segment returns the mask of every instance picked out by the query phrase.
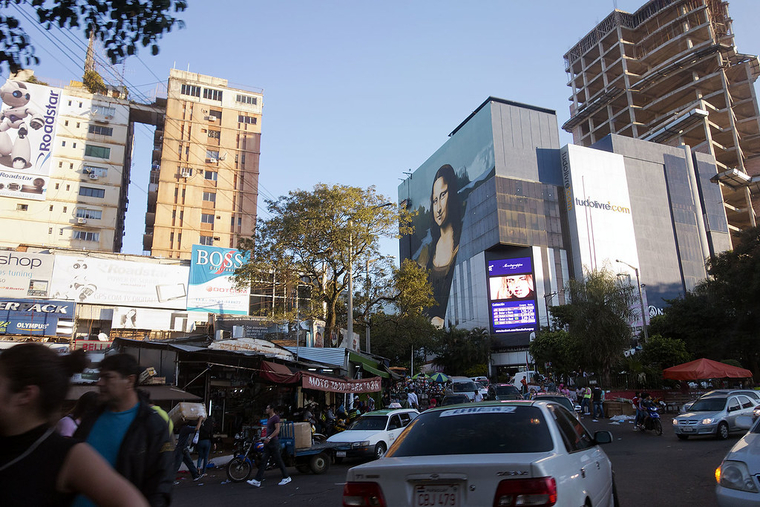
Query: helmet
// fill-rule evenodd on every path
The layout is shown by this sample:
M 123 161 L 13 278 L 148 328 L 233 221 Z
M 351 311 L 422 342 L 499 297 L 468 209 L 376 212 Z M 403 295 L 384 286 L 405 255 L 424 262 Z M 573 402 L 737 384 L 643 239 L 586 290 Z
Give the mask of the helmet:
M 259 441 L 255 443 L 254 446 L 255 451 L 259 452 L 263 452 L 264 448 L 264 443 L 260 441 Z

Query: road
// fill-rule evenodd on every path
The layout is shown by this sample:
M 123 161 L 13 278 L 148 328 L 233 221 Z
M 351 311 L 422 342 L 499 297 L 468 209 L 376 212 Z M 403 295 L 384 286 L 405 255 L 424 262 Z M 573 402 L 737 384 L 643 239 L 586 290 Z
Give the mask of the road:
M 632 431 L 632 424 L 626 423 L 618 425 L 605 420 L 595 423 L 586 418 L 583 423 L 592 431 L 606 429 L 613 433 L 614 441 L 602 447 L 613 462 L 622 507 L 642 505 L 668 506 L 712 507 L 716 505 L 714 471 L 739 436 L 732 436 L 726 441 L 702 438 L 693 438 L 686 441 L 678 440 L 673 433 L 670 422 L 673 416 L 663 413 L 664 433 L 659 437 L 650 432 L 641 433 Z M 359 462 L 346 462 L 339 465 L 334 465 L 323 475 L 302 474 L 290 467 L 293 482 L 279 488 L 280 472 L 276 470 L 267 471 L 263 487 L 258 490 L 244 483 L 226 483 L 225 470 L 211 470 L 207 478 L 194 484 L 189 478 L 181 480 L 175 491 L 173 506 L 185 507 L 231 505 L 251 505 L 253 501 L 268 506 L 340 506 L 346 470 Z

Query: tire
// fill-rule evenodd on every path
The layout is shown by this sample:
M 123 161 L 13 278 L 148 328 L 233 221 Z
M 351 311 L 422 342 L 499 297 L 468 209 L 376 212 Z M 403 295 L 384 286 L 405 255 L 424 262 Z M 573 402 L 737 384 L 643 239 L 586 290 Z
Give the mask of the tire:
M 227 464 L 226 471 L 227 477 L 234 482 L 240 482 L 245 481 L 249 477 L 252 467 L 250 462 L 239 457 L 235 457 Z
M 717 438 L 721 440 L 725 440 L 728 438 L 729 434 L 729 429 L 727 423 L 723 422 L 721 422 L 718 426 L 716 434 Z
M 324 453 L 322 453 L 312 456 L 309 463 L 309 467 L 312 472 L 317 475 L 325 473 L 329 468 L 330 463 L 330 459 L 328 455 Z
M 663 432 L 662 422 L 658 419 L 654 421 L 654 429 L 655 433 L 659 436 L 661 436 Z
M 387 449 L 387 447 L 385 443 L 381 441 L 377 444 L 376 444 L 374 453 L 375 459 L 379 459 L 383 457 L 384 456 Z
M 689 436 L 688 435 L 678 434 L 677 435 L 678 439 L 683 440 L 688 440 Z

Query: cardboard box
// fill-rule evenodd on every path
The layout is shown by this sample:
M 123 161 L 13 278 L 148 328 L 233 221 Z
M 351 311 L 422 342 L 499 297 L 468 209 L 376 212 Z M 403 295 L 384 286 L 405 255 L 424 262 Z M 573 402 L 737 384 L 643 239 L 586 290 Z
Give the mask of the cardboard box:
M 173 407 L 168 414 L 175 426 L 191 421 L 196 421 L 201 417 L 206 418 L 206 411 L 203 403 L 198 403 L 182 402 Z
M 297 422 L 293 424 L 294 428 L 295 440 L 295 449 L 311 447 L 312 443 L 312 438 L 311 427 L 310 423 L 306 422 Z

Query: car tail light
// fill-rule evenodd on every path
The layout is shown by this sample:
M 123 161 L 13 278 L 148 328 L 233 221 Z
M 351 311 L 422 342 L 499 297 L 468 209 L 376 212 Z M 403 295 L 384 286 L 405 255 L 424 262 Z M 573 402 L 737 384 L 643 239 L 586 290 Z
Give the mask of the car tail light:
M 372 482 L 348 482 L 344 485 L 343 496 L 343 507 L 350 507 L 359 506 L 362 507 L 385 507 L 386 504 L 379 484 Z
M 543 478 L 503 480 L 499 483 L 494 500 L 493 507 L 528 506 L 552 506 L 556 504 L 557 500 L 557 495 L 556 480 L 551 477 L 541 477 Z

